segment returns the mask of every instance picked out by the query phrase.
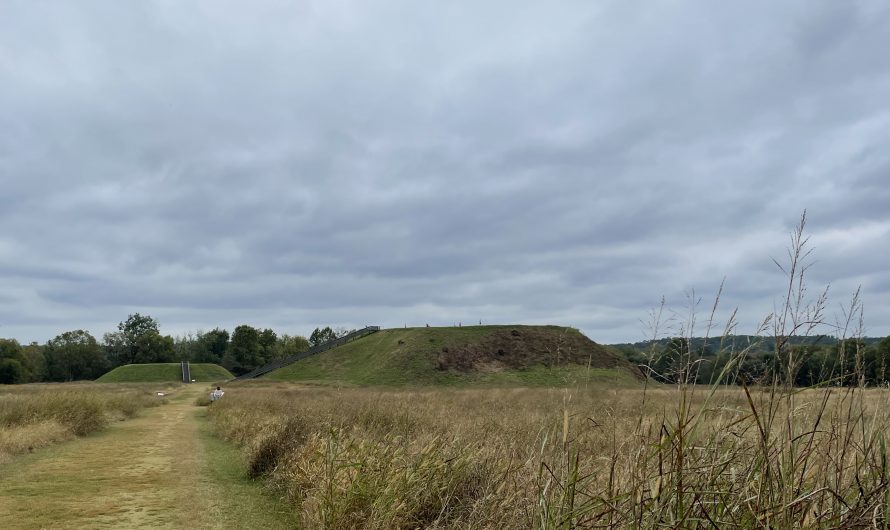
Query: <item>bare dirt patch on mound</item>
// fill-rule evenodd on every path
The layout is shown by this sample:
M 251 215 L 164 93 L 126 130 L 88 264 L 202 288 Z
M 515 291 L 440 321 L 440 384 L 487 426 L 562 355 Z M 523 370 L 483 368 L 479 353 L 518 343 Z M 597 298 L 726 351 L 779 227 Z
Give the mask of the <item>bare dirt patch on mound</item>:
M 518 327 L 493 331 L 485 338 L 479 341 L 465 344 L 443 346 L 438 356 L 437 365 L 439 370 L 448 371 L 469 372 L 473 371 L 492 372 L 507 370 L 519 370 L 534 366 L 554 367 L 572 364 L 600 368 L 625 368 L 637 374 L 638 370 L 612 351 L 594 342 L 576 330 L 569 328 L 537 327 Z

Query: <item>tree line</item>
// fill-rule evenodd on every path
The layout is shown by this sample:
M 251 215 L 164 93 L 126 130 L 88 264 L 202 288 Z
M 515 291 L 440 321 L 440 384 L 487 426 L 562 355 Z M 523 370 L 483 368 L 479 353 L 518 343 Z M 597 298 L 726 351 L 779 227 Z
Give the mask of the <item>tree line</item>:
M 622 345 L 618 347 L 625 357 L 654 379 L 666 383 L 737 384 L 743 381 L 749 384 L 771 384 L 774 380 L 789 381 L 795 386 L 802 387 L 821 385 L 843 386 L 864 383 L 870 386 L 885 386 L 890 384 L 890 336 L 880 339 L 870 338 L 836 339 L 824 336 L 822 341 L 793 342 L 771 339 L 744 346 L 714 347 L 714 341 L 705 339 L 672 338 L 643 345 Z
M 349 330 L 327 326 L 315 329 L 308 339 L 299 335 L 278 334 L 271 329 L 261 329 L 248 325 L 237 326 L 232 332 L 219 328 L 204 332 L 200 331 L 175 338 L 161 333 L 159 322 L 150 316 L 134 313 L 118 324 L 117 331 L 106 333 L 100 342 L 86 330 L 67 331 L 42 344 L 34 342 L 23 346 L 16 339 L 0 339 L 0 384 L 9 384 L 35 382 L 59 382 L 95 379 L 113 368 L 128 364 L 160 363 L 184 361 L 220 364 L 236 375 L 243 374 L 274 360 L 304 351 L 313 346 L 346 334 Z

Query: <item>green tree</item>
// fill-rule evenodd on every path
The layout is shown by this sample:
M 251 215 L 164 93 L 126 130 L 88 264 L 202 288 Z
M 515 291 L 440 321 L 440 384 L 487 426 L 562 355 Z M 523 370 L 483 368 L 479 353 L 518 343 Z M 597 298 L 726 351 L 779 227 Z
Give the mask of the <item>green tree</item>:
M 887 336 L 878 343 L 877 348 L 879 355 L 890 356 L 890 336 Z
M 198 339 L 200 332 L 197 337 L 189 333 L 183 336 L 178 336 L 174 337 L 174 359 L 181 360 L 190 361 L 194 362 L 199 352 Z
M 685 339 L 672 339 L 657 349 L 654 353 L 652 360 L 648 367 L 652 371 L 651 374 L 654 379 L 666 383 L 673 383 L 677 381 L 681 352 L 685 344 Z
M 800 363 L 800 367 L 794 375 L 794 386 L 804 387 L 818 385 L 827 377 L 826 364 L 827 355 L 826 357 L 827 346 L 815 344 L 791 345 L 790 350 L 791 358 L 798 359 Z
M 296 354 L 308 350 L 310 347 L 309 342 L 305 337 L 297 335 L 293 336 L 284 334 L 278 338 L 278 357 L 284 357 Z
M 261 365 L 263 361 L 259 330 L 249 325 L 241 325 L 236 327 L 231 337 L 226 356 L 224 360 L 224 366 L 231 371 L 240 374 L 248 372 Z
M 46 368 L 43 350 L 43 346 L 34 341 L 22 349 L 23 362 L 22 363 L 24 370 L 30 374 L 29 382 L 43 381 L 46 377 Z
M 704 343 L 697 339 L 691 340 L 681 337 L 675 337 L 668 340 L 663 346 L 659 348 L 653 360 L 652 367 L 655 373 L 653 375 L 656 379 L 666 382 L 675 383 L 686 381 L 692 383 L 709 383 L 714 371 L 714 360 L 713 355 Z
M 309 343 L 311 347 L 315 347 L 325 342 L 338 338 L 336 332 L 329 326 L 322 328 L 316 328 L 309 337 Z
M 279 352 L 277 347 L 278 341 L 276 333 L 271 329 L 266 328 L 259 335 L 260 357 L 258 366 L 269 362 L 279 357 Z
M 836 384 L 844 386 L 854 385 L 858 383 L 858 377 L 863 368 L 862 361 L 866 353 L 867 347 L 863 340 L 856 338 L 839 340 L 834 350 L 835 357 L 833 378 L 836 380 Z
M 865 368 L 869 384 L 876 385 L 884 385 L 890 382 L 890 335 L 875 345 L 869 347 L 865 355 Z
M 89 333 L 83 330 L 75 330 L 63 333 L 48 341 L 44 350 L 44 355 L 46 363 L 47 379 L 53 381 L 68 381 L 94 379 L 106 372 L 109 366 L 101 347 L 94 337 Z
M 735 382 L 735 372 L 731 368 L 727 366 L 732 360 L 732 350 L 729 348 L 719 349 L 715 355 L 713 361 L 713 367 L 711 371 L 711 378 L 706 382 L 709 384 L 718 382 L 722 384 L 729 384 Z
M 102 340 L 104 353 L 110 366 L 115 367 L 128 364 L 133 357 L 122 333 L 118 332 L 105 333 Z
M 128 342 L 133 343 L 137 341 L 139 337 L 150 334 L 160 334 L 159 323 L 153 318 L 147 315 L 143 315 L 136 313 L 128 316 L 128 319 L 118 324 L 118 330 L 123 333 Z
M 174 360 L 175 345 L 173 339 L 168 336 L 161 336 L 158 322 L 149 316 L 136 313 L 128 316 L 126 320 L 119 323 L 117 332 L 105 334 L 104 339 L 106 355 L 112 366 L 117 366 L 128 364 L 167 362 Z
M 26 382 L 30 380 L 30 375 L 25 368 L 25 360 L 22 348 L 16 339 L 0 339 L 0 360 L 3 364 L 3 371 L 0 375 L 0 384 L 12 384 Z
M 169 336 L 163 336 L 158 333 L 148 333 L 137 338 L 135 363 L 167 363 L 175 361 L 175 351 L 173 338 Z
M 230 337 L 228 331 L 217 328 L 213 330 L 205 333 L 199 333 L 193 353 L 192 359 L 196 362 L 202 362 L 220 364 L 222 361 L 228 347 Z
M 20 359 L 22 354 L 22 348 L 16 339 L 0 339 L 0 358 Z
M 0 358 L 0 384 L 16 384 L 24 382 L 24 371 L 21 364 L 18 360 L 10 358 Z

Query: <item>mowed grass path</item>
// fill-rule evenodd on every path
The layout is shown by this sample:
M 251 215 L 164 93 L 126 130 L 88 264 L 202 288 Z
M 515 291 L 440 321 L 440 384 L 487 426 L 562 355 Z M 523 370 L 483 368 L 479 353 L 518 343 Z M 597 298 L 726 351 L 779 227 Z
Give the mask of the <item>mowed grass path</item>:
M 243 459 L 237 449 L 213 437 L 206 421 L 206 409 L 193 405 L 194 399 L 208 389 L 203 385 L 193 385 L 178 392 L 169 404 L 147 410 L 141 417 L 114 425 L 102 432 L 23 457 L 0 467 L 0 529 L 58 528 L 294 528 L 285 507 L 264 492 L 260 485 L 246 478 Z

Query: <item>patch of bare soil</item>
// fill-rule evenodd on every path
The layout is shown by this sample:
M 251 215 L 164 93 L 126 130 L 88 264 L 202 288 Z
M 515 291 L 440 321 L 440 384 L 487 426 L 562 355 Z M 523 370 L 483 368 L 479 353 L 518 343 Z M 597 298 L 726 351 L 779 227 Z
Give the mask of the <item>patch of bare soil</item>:
M 568 328 L 519 327 L 495 331 L 489 336 L 481 341 L 465 344 L 453 344 L 442 347 L 438 357 L 437 369 L 464 372 L 476 371 L 491 372 L 521 369 L 540 364 L 548 367 L 574 364 L 596 368 L 626 368 L 636 373 L 635 368 L 623 358 L 576 331 Z

